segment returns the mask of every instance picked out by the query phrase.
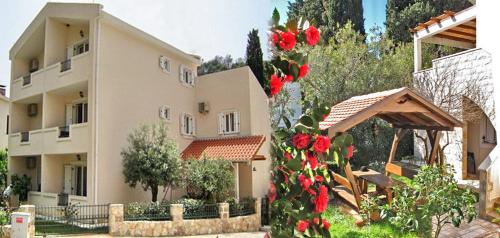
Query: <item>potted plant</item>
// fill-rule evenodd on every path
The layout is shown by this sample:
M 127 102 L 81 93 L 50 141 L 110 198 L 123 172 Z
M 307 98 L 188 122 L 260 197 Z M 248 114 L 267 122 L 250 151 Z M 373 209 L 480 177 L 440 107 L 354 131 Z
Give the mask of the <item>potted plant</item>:
M 361 201 L 360 211 L 361 215 L 362 216 L 364 220 L 378 221 L 381 219 L 380 215 L 380 211 L 379 204 L 380 200 L 376 195 L 374 196 L 370 196 L 370 195 L 366 197 Z

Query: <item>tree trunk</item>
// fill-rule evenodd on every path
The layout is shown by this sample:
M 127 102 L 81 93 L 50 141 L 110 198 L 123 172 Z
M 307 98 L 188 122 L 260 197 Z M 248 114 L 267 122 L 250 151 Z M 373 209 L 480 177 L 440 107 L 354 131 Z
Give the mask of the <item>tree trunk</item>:
M 158 186 L 154 185 L 155 186 L 151 186 L 152 200 L 152 202 L 156 202 L 157 201 L 158 191 Z

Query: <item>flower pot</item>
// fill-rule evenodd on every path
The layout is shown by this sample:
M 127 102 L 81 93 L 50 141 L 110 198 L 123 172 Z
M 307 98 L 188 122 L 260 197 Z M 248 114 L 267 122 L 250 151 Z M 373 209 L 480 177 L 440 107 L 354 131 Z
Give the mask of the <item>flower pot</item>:
M 370 220 L 375 222 L 381 220 L 380 213 L 380 211 L 378 210 L 376 210 L 370 213 Z

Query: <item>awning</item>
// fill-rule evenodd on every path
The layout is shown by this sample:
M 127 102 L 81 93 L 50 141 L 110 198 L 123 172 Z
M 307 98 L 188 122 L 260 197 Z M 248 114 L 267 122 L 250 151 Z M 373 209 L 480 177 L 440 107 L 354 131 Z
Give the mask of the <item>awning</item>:
M 254 136 L 247 136 L 223 138 L 205 139 L 195 140 L 182 152 L 181 157 L 183 159 L 198 159 L 205 155 L 211 158 L 218 158 L 236 162 L 242 162 L 254 160 L 261 160 L 266 158 L 257 154 L 257 153 L 265 140 L 265 136 L 261 135 Z
M 395 128 L 414 129 L 420 129 L 446 131 L 454 130 L 454 127 L 461 127 L 462 123 L 432 103 L 428 101 L 421 96 L 407 88 L 402 88 L 396 89 L 354 97 L 333 106 L 329 115 L 323 122 L 320 122 L 320 129 L 324 130 L 329 129 L 332 133 L 343 132 L 373 117 L 377 117 L 387 121 Z

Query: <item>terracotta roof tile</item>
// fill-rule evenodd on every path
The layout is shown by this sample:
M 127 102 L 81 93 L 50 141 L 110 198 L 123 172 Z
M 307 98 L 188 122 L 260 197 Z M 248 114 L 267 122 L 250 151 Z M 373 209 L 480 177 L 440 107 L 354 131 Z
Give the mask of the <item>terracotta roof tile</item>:
M 364 109 L 369 107 L 383 99 L 398 92 L 406 88 L 399 88 L 396 89 L 380 92 L 359 96 L 353 97 L 347 100 L 337 104 L 331 108 L 331 112 L 325 120 L 319 123 L 322 130 L 326 129 L 340 122 L 361 111 Z
M 252 160 L 265 140 L 265 136 L 258 135 L 256 136 L 232 137 L 228 138 L 204 139 L 194 141 L 184 149 L 181 155 L 182 159 L 187 159 L 191 158 L 198 159 L 203 155 L 213 158 L 221 158 L 232 161 L 248 161 Z

